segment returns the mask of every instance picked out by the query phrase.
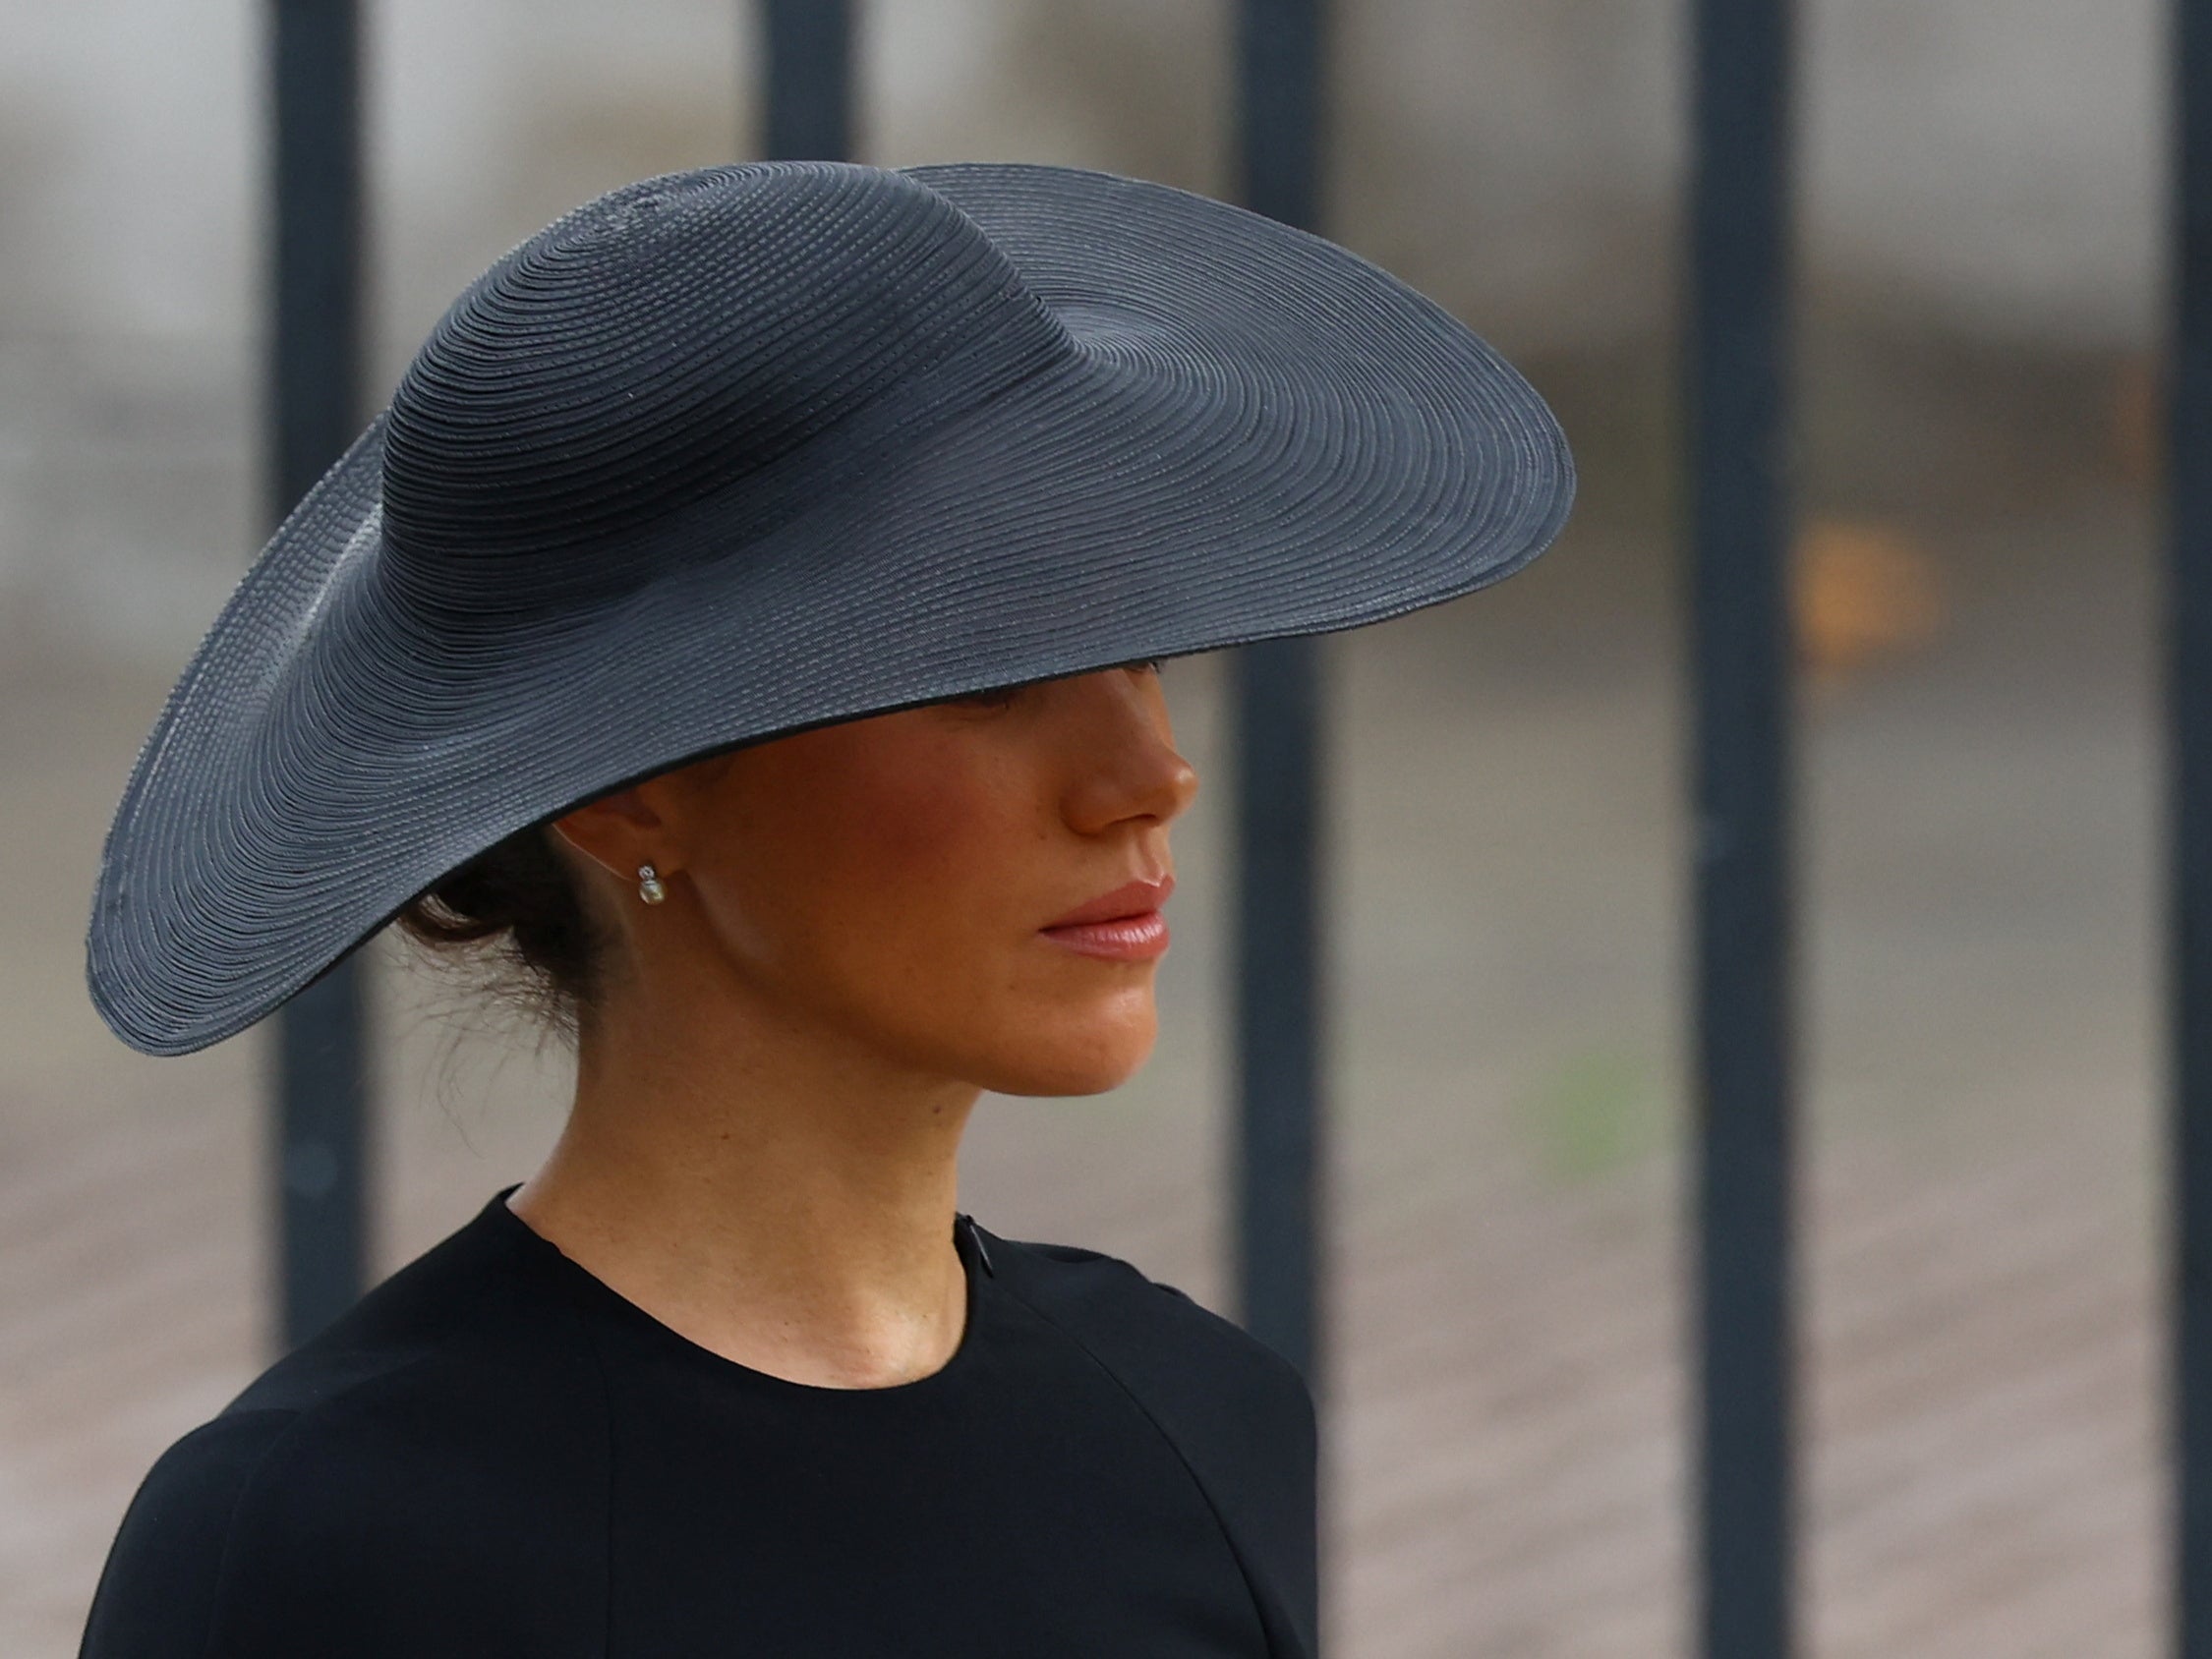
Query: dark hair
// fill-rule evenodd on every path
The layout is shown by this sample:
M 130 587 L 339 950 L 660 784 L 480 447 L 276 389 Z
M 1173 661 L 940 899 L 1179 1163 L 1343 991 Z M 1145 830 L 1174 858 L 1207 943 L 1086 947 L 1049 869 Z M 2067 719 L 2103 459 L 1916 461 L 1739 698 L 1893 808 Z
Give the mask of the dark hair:
M 590 1006 L 602 987 L 609 941 L 553 843 L 551 826 L 541 823 L 515 832 L 454 869 L 415 897 L 394 919 L 402 933 L 438 958 L 495 956 L 509 970 L 492 989 L 573 1038 L 581 1011 Z

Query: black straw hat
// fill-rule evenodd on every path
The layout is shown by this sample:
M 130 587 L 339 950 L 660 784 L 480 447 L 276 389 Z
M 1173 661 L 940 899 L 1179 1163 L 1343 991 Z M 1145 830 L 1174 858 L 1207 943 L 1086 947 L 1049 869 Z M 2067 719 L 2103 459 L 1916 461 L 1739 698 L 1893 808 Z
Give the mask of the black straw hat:
M 286 519 L 221 612 L 141 752 L 107 839 L 88 931 L 89 991 L 120 1037 L 150 1054 L 190 1053 L 248 1027 L 330 967 L 440 876 L 508 834 L 616 787 L 739 742 L 1031 679 L 1374 621 L 1469 592 L 1527 563 L 1555 536 L 1573 493 L 1570 456 L 1550 412 L 1513 369 L 1435 304 L 1329 242 L 1195 195 L 1111 175 L 1044 166 L 774 163 L 713 168 L 638 182 L 582 206 L 505 255 L 449 309 L 369 429 Z

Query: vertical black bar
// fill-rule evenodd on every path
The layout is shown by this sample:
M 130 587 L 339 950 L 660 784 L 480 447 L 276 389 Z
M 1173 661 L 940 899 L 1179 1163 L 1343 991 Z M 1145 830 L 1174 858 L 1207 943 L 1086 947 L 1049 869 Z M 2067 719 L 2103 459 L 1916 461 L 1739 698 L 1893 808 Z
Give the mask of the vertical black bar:
M 1320 0 L 1242 0 L 1239 22 L 1239 137 L 1243 204 L 1282 222 L 1311 231 L 1317 223 L 1322 38 Z
M 2169 795 L 2169 953 L 2174 1325 L 2170 1414 L 2176 1454 L 2175 1537 L 2176 1652 L 2183 1659 L 2212 1659 L 2212 2 L 2175 0 L 2173 235 L 2170 273 L 2172 323 L 2168 469 L 2170 552 L 2167 667 L 2171 729 Z
M 361 192 L 358 20 L 353 0 L 272 0 L 270 11 L 273 326 L 268 357 L 267 486 L 272 522 L 288 510 L 356 437 L 360 426 Z M 292 1001 L 278 1016 L 278 1099 L 272 1159 L 281 1284 L 277 1338 L 287 1348 L 313 1334 L 356 1299 L 364 1276 L 366 1087 L 363 998 L 355 963 L 349 959 Z
M 1237 1065 L 1236 1266 L 1241 1316 L 1249 1331 L 1296 1364 L 1316 1391 L 1319 1386 L 1317 1236 L 1321 1226 L 1319 1027 L 1317 680 L 1314 641 L 1302 638 L 1255 643 L 1236 651 L 1232 661 L 1237 712 L 1235 800 L 1239 845 L 1235 1029 Z
M 1237 1182 L 1236 1234 L 1241 1316 L 1252 1333 L 1293 1361 L 1318 1390 L 1317 1251 L 1320 1161 L 1319 896 L 1318 649 L 1311 638 L 1251 644 L 1232 656 L 1236 706 L 1235 815 L 1239 847 L 1236 930 Z M 1318 0 L 1242 0 L 1239 19 L 1239 133 L 1245 204 L 1302 229 L 1315 224 L 1321 18 Z
M 1692 272 L 1687 370 L 1695 694 L 1697 1200 L 1699 1255 L 1702 1650 L 1710 1659 L 1781 1659 L 1793 1649 L 1793 1523 L 1791 728 L 1791 638 L 1787 576 L 1791 24 L 1789 0 L 1696 0 L 1691 230 Z
M 852 151 L 851 90 L 852 28 L 850 0 L 763 0 L 767 43 L 766 109 L 764 150 L 766 159 L 848 159 Z

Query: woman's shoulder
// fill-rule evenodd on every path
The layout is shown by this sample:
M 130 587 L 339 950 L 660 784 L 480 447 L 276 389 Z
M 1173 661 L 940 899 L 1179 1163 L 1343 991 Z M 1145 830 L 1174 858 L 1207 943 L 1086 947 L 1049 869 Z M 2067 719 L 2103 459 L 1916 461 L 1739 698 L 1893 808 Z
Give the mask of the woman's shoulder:
M 977 1229 L 987 1241 L 989 1271 L 1016 1295 L 1086 1346 L 1110 1348 L 1118 1357 L 1170 1365 L 1183 1377 L 1231 1391 L 1249 1408 L 1255 1395 L 1311 1418 L 1312 1399 L 1303 1374 L 1275 1350 L 1173 1285 L 1154 1280 L 1130 1261 L 1095 1250 L 1068 1244 L 1004 1238 Z
M 1208 1483 L 1265 1492 L 1275 1497 L 1310 1486 L 1317 1454 L 1316 1404 L 1304 1374 L 1275 1350 L 1174 1286 L 1156 1281 L 1127 1260 L 1080 1246 L 1002 1238 L 978 1229 L 986 1243 L 988 1270 L 1007 1290 L 1087 1351 L 1156 1422 Z
M 1316 1434 L 1314 1399 L 1302 1372 L 1272 1348 L 1173 1286 L 1154 1280 L 1129 1261 L 1090 1249 L 1064 1244 L 1007 1239 L 986 1233 L 990 1270 L 998 1283 L 1091 1354 L 1176 1442 L 1188 1459 L 1239 1486 L 1274 1487 L 1310 1479 Z
M 89 1615 L 82 1650 L 85 1659 L 167 1659 L 210 1652 L 225 1559 L 231 1550 L 230 1522 L 248 1479 L 288 1421 L 288 1412 L 233 1412 L 197 1427 L 169 1447 L 143 1480 L 114 1542 Z
M 1115 1380 L 1173 1446 L 1213 1506 L 1257 1585 L 1263 1583 L 1310 1651 L 1315 1637 L 1317 1583 L 1317 1433 L 1314 1401 L 1303 1373 L 1271 1348 L 1174 1287 L 1153 1280 L 1129 1261 L 1077 1246 L 1004 1239 L 984 1233 L 989 1269 L 997 1283 L 1078 1344 Z
M 112 1546 L 87 1621 L 82 1659 L 182 1659 L 408 1653 L 430 1659 L 472 1652 L 471 1639 L 513 1636 L 483 1628 L 489 1608 L 520 1609 L 544 1623 L 542 1651 L 553 1655 L 597 1622 L 603 1546 L 592 1499 L 604 1478 L 587 1450 L 605 1436 L 573 1433 L 574 1424 L 550 1421 L 540 1402 L 518 1399 L 511 1413 L 455 1407 L 449 1390 L 389 1388 L 372 1381 L 322 1402 L 292 1407 L 234 1407 L 177 1440 L 152 1466 L 130 1504 Z M 409 1373 L 415 1383 L 436 1383 L 436 1366 Z
M 387 1652 L 447 1653 L 476 1627 L 484 1586 L 506 1579 L 585 1626 L 590 1610 L 577 1605 L 604 1551 L 586 1532 L 602 1482 L 604 1396 L 591 1355 L 547 1329 L 558 1307 L 534 1308 L 497 1265 L 448 1241 L 388 1280 L 331 1327 L 265 1370 L 223 1412 L 174 1441 L 143 1479 L 116 1535 L 87 1628 L 83 1659 L 169 1659 L 169 1655 Z

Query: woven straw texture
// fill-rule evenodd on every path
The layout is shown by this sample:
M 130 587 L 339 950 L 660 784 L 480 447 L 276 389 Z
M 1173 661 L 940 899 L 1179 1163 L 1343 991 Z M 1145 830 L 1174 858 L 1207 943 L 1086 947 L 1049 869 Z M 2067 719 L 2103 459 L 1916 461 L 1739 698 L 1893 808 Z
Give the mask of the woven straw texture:
M 733 744 L 1010 683 L 1375 621 L 1469 592 L 1527 563 L 1557 534 L 1574 490 L 1567 445 L 1543 402 L 1508 365 L 1443 310 L 1345 249 L 1203 197 L 1108 174 L 1004 163 L 912 168 L 776 162 L 643 180 L 582 206 L 510 252 L 454 302 L 377 419 L 265 545 L 176 686 L 138 761 L 106 842 L 87 942 L 91 998 L 120 1037 L 148 1054 L 190 1053 L 245 1029 L 328 969 L 441 875 L 509 833 L 623 784 Z

